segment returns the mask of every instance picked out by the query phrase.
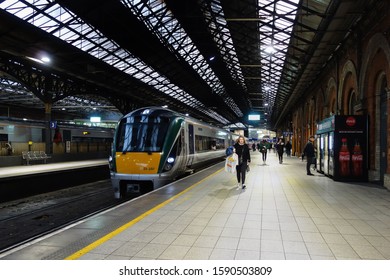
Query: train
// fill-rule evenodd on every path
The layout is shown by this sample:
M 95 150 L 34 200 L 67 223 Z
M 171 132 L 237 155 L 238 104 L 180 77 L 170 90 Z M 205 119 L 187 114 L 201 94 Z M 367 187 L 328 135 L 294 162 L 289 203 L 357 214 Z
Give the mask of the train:
M 46 121 L 28 119 L 24 119 L 8 117 L 9 118 L 0 117 L 0 141 L 5 142 L 26 142 L 30 141 L 37 142 L 45 142 L 45 130 L 49 127 Z M 80 142 L 112 142 L 115 128 L 106 127 L 98 127 L 83 125 L 78 125 L 68 121 L 54 121 L 52 122 L 55 127 L 51 128 L 52 132 L 52 136 L 55 137 L 55 131 L 60 132 L 61 134 L 61 142 L 65 141 Z M 55 139 L 52 139 L 55 143 Z
M 211 161 L 226 158 L 225 150 L 240 136 L 225 129 L 216 127 L 169 109 L 160 107 L 144 107 L 133 111 L 122 117 L 118 122 L 115 132 L 111 155 L 109 159 L 111 181 L 115 198 L 123 198 L 130 194 L 145 193 L 163 186 L 191 172 L 195 169 Z
M 53 153 L 58 154 L 65 153 L 65 143 L 69 142 L 70 153 L 74 153 L 82 151 L 87 151 L 92 152 L 97 149 L 111 151 L 115 127 L 98 127 L 76 124 L 69 121 L 54 121 L 55 127 L 51 128 L 50 137 L 51 142 L 56 143 L 53 147 Z M 45 150 L 48 125 L 46 121 L 8 117 L 0 117 L 0 156 L 10 155 L 17 156 L 22 155 L 22 151 L 35 150 Z M 8 153 L 7 145 L 12 144 L 12 152 Z

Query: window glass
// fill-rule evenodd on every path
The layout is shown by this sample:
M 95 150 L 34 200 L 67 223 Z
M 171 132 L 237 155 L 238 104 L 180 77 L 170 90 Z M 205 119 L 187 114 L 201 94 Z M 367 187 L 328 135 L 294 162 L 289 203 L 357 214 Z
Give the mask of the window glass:
M 225 149 L 225 140 L 223 139 L 211 137 L 196 135 L 195 139 L 196 145 L 195 149 L 196 149 L 197 152 L 207 151 L 212 150 L 216 150 Z
M 157 116 L 152 116 L 147 115 L 143 116 L 133 116 L 123 119 L 120 123 L 118 128 L 117 143 L 116 150 L 124 152 L 161 152 L 167 132 L 169 124 L 169 118 Z

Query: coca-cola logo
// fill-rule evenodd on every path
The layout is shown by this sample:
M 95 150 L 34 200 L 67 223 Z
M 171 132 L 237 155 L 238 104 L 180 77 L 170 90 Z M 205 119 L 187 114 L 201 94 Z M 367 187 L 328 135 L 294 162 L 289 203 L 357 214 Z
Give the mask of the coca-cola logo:
M 352 155 L 352 161 L 363 161 L 363 155 Z
M 346 120 L 346 124 L 349 126 L 354 126 L 356 124 L 356 120 L 355 118 L 351 116 L 352 117 L 348 117 Z
M 340 152 L 339 155 L 339 161 L 348 161 L 350 160 L 350 156 L 349 153 L 345 153 L 344 151 L 344 153 Z

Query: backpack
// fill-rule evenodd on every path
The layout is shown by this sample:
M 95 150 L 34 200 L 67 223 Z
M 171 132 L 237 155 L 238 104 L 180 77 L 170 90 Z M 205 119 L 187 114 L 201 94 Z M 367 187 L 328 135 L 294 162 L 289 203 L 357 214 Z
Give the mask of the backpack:
M 230 146 L 226 149 L 225 154 L 226 152 L 226 156 L 231 156 L 229 155 L 233 154 L 233 146 Z

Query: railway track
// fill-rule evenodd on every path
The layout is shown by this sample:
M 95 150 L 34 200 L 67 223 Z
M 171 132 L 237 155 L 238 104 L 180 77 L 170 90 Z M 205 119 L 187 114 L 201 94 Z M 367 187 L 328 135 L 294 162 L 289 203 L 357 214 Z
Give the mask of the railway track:
M 22 244 L 49 233 L 82 219 L 124 202 L 126 200 L 114 200 L 111 184 L 109 180 L 95 182 L 52 192 L 34 196 L 0 204 L 0 230 L 2 234 L 0 236 L 0 253 L 16 247 Z
M 0 203 L 0 254 L 45 235 L 60 229 L 64 227 L 127 201 L 132 199 L 136 196 L 130 196 L 126 198 L 118 200 L 114 198 L 111 181 L 108 179 L 71 187 L 14 200 Z M 195 173 L 214 164 L 214 161 L 193 171 Z

